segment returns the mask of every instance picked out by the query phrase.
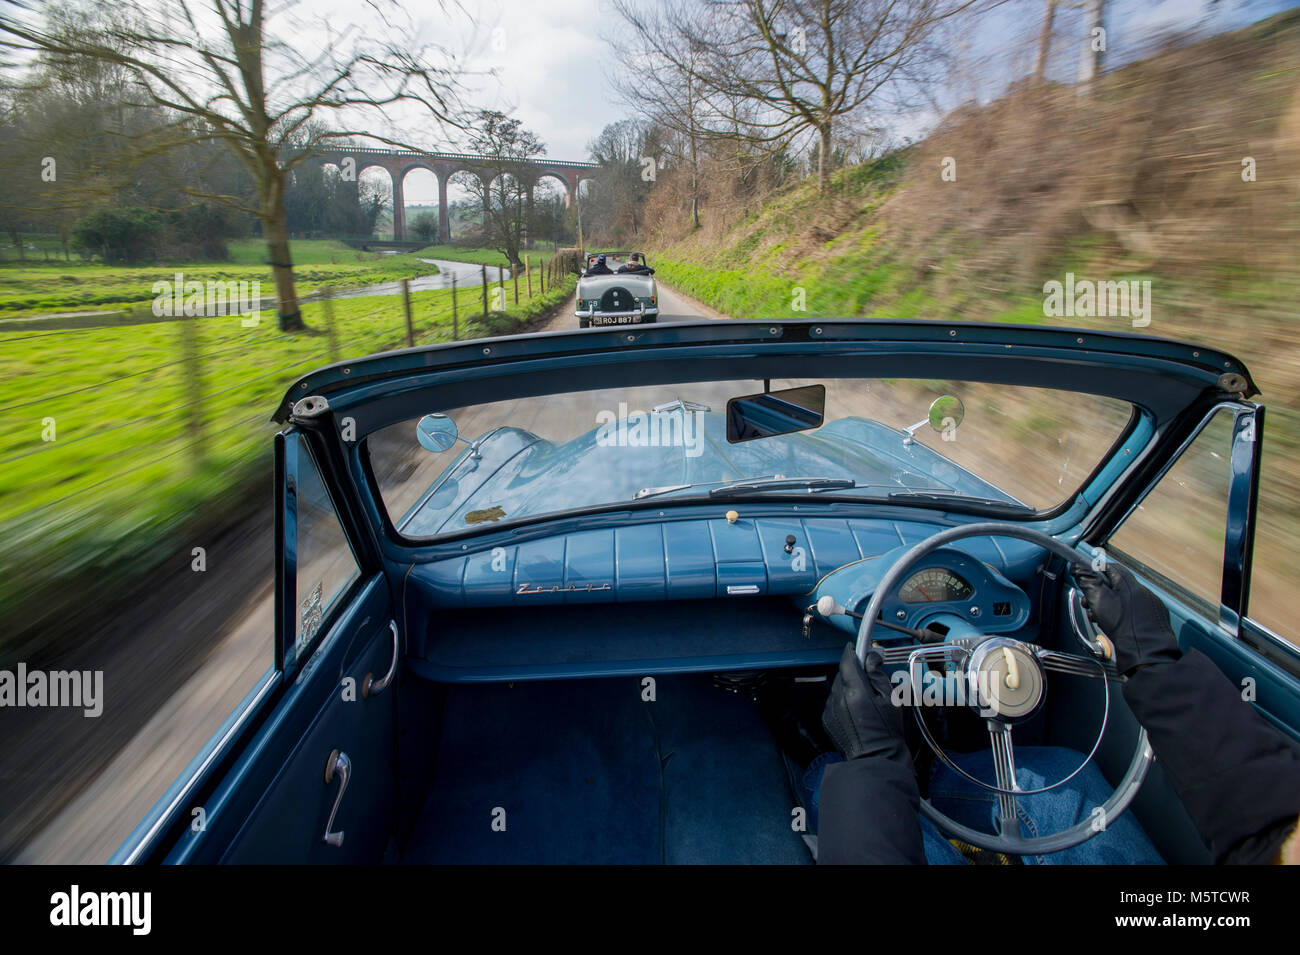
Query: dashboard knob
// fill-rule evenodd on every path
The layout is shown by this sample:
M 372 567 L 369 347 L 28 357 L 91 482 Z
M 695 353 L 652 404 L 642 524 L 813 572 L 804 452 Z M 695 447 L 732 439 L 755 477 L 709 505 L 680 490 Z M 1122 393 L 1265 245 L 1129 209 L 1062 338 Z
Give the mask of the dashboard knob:
M 733 524 L 737 522 L 739 518 L 739 513 L 735 510 L 730 510 L 726 512 L 725 517 L 728 522 Z
M 791 554 L 796 543 L 796 538 L 794 534 L 786 535 L 784 551 Z
M 845 608 L 837 603 L 832 595 L 824 595 L 817 600 L 816 607 L 819 614 L 823 617 L 829 617 L 836 614 L 844 614 Z

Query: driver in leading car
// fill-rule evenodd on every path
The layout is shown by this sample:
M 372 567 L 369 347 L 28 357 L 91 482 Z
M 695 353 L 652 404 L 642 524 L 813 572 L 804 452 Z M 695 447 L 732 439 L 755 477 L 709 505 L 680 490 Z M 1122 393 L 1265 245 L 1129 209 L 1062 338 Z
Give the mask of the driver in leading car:
M 1241 691 L 1200 651 L 1180 652 L 1164 604 L 1125 569 L 1112 565 L 1102 574 L 1080 565 L 1071 567 L 1093 619 L 1114 643 L 1117 667 L 1128 679 L 1123 686 L 1124 698 L 1148 734 L 1153 750 L 1216 863 L 1300 863 L 1300 758 L 1294 745 L 1243 700 Z M 918 817 L 920 797 L 911 756 L 904 739 L 902 710 L 891 702 L 891 685 L 878 651 L 867 653 L 865 670 L 848 644 L 821 721 L 845 760 L 826 765 L 814 802 L 819 820 L 818 861 L 825 864 L 925 864 L 927 843 Z

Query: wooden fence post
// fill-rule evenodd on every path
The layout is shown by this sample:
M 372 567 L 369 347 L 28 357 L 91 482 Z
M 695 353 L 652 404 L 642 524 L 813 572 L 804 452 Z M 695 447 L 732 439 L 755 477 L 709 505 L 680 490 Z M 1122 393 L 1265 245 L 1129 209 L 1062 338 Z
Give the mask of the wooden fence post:
M 322 310 L 326 329 L 329 359 L 330 363 L 336 363 L 341 360 L 334 310 L 332 300 L 332 286 L 327 285 L 321 290 Z
M 409 279 L 403 278 L 401 281 L 406 327 L 406 333 L 407 347 L 414 347 L 415 339 L 413 324 L 410 292 L 409 283 Z
M 526 255 L 525 258 L 525 270 L 527 294 L 530 300 L 532 296 L 531 270 L 530 257 Z
M 482 280 L 482 295 L 483 317 L 485 321 L 488 316 L 488 282 L 486 268 L 485 264 L 481 266 Z
M 458 340 L 458 323 L 457 300 L 457 283 L 456 274 L 453 270 L 452 277 L 452 297 L 453 340 Z
M 202 395 L 202 369 L 196 317 L 181 317 L 179 321 L 181 334 L 182 370 L 184 378 L 186 428 L 190 438 L 193 464 L 196 470 L 201 467 L 206 456 L 206 441 Z
M 512 273 L 514 305 L 519 305 L 519 292 L 518 271 L 516 268 Z

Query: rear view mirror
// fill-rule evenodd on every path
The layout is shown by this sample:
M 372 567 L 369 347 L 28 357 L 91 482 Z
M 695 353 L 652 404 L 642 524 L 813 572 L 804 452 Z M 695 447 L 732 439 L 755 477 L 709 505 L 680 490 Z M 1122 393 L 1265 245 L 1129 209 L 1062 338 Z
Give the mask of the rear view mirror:
M 728 401 L 726 413 L 728 442 L 735 443 L 771 436 L 813 429 L 821 426 L 824 420 L 825 385 L 811 385 L 779 391 L 732 398 Z

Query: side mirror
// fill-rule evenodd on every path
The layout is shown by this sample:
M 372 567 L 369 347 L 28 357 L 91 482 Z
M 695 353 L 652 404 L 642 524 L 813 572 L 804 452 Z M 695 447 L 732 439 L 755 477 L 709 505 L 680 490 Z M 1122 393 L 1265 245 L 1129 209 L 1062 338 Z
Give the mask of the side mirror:
M 812 385 L 779 391 L 732 398 L 728 402 L 726 412 L 728 442 L 735 443 L 771 436 L 813 429 L 821 426 L 824 420 L 825 385 Z
M 930 406 L 927 419 L 903 429 L 905 436 L 903 442 L 904 446 L 909 446 L 915 443 L 915 432 L 924 425 L 928 424 L 934 430 L 941 433 L 959 426 L 964 419 L 965 409 L 961 399 L 952 395 L 944 395 L 934 400 Z
M 959 397 L 949 395 L 945 395 L 936 399 L 930 406 L 928 420 L 930 427 L 937 432 L 942 432 L 947 428 L 954 428 L 960 425 L 964 418 L 964 404 Z
M 432 413 L 421 418 L 417 425 L 417 440 L 422 447 L 433 452 L 447 451 L 455 445 L 458 437 L 458 429 L 456 423 L 449 416 L 439 413 Z

